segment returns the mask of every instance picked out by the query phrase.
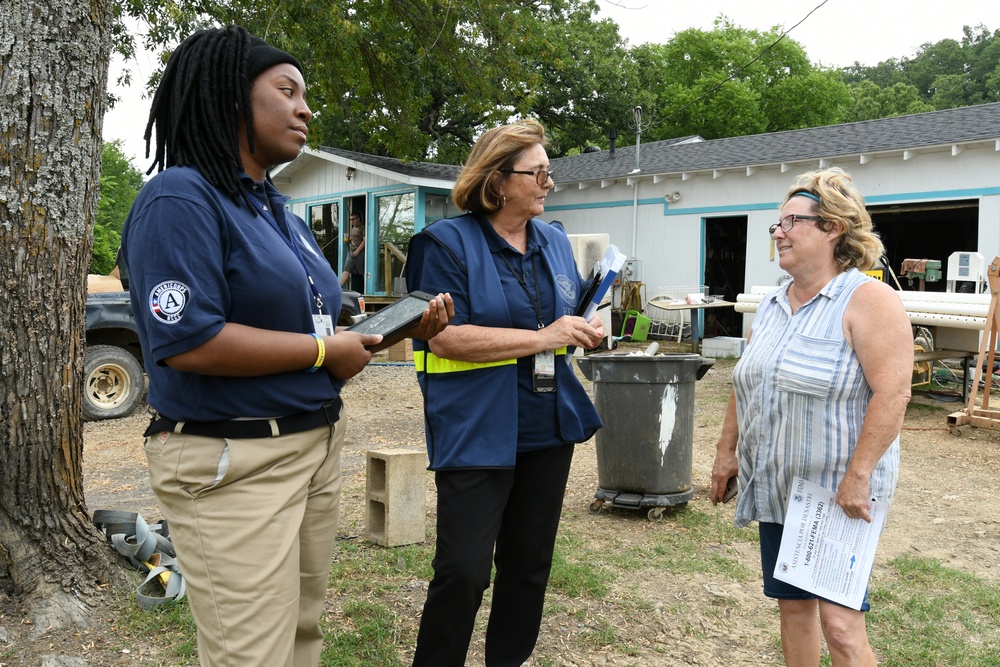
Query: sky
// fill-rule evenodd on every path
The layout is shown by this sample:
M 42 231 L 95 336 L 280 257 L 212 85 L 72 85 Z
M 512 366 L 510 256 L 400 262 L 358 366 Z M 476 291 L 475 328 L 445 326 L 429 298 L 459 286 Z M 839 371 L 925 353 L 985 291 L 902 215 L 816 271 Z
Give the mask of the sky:
M 889 58 L 912 57 L 922 44 L 948 38 L 961 40 L 963 26 L 983 24 L 992 31 L 1000 29 L 1000 0 L 824 0 L 653 0 L 599 0 L 600 17 L 612 18 L 619 26 L 619 32 L 632 46 L 649 42 L 665 43 L 676 33 L 689 28 L 712 29 L 715 19 L 723 14 L 739 27 L 764 31 L 776 26 L 791 30 L 789 37 L 800 43 L 813 63 L 833 67 L 848 66 L 856 62 L 871 66 Z M 145 158 L 144 132 L 150 101 L 142 97 L 143 84 L 155 69 L 155 60 L 151 54 L 140 54 L 135 61 L 126 65 L 116 58 L 111 67 L 109 86 L 123 101 L 105 115 L 104 140 L 122 139 L 125 154 L 143 173 L 151 162 Z M 134 83 L 130 88 L 119 88 L 115 84 L 119 71 L 126 66 L 131 70 Z

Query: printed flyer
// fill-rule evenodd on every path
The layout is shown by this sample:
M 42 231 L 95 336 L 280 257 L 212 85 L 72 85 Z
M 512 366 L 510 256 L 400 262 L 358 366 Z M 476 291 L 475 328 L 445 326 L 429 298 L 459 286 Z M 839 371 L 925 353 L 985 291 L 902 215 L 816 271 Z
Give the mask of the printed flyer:
M 887 508 L 884 502 L 871 500 L 869 512 L 873 522 L 848 518 L 839 505 L 834 502 L 834 493 L 815 484 L 797 477 L 793 481 L 786 514 L 783 535 L 774 572 L 775 578 L 834 602 L 859 610 L 864 599 L 879 537 L 885 522 Z

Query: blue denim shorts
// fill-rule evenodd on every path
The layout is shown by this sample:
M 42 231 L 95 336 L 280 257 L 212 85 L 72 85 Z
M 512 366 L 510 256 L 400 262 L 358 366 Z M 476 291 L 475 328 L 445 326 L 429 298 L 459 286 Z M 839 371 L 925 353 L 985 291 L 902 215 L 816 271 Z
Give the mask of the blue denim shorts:
M 760 522 L 759 527 L 761 560 L 763 579 L 764 583 L 763 588 L 765 596 L 776 599 L 804 600 L 817 599 L 823 599 L 834 604 L 839 604 L 816 595 L 780 580 L 774 578 L 773 574 L 776 563 L 783 530 L 783 524 Z M 862 604 L 861 611 L 866 612 L 870 610 L 870 605 L 868 601 L 868 590 Z

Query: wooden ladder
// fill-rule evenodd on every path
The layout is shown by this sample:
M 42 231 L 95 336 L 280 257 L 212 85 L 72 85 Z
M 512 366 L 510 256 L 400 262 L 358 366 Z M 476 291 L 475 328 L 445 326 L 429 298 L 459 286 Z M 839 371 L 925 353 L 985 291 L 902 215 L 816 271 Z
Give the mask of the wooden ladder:
M 988 280 L 991 298 L 984 328 L 984 334 L 981 338 L 975 375 L 965 408 L 948 416 L 949 428 L 954 435 L 961 435 L 961 426 L 966 425 L 983 428 L 1000 429 L 1000 410 L 990 409 L 989 405 L 995 355 L 1000 327 L 1000 308 L 998 308 L 998 295 L 1000 295 L 1000 256 L 996 256 L 989 266 Z M 975 406 L 984 371 L 984 365 L 988 370 L 980 408 Z

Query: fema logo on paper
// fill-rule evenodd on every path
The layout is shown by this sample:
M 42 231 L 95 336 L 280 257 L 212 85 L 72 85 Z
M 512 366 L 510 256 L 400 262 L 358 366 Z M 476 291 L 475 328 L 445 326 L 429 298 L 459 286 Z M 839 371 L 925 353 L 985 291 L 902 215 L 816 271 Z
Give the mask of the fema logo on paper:
M 171 324 L 177 323 L 181 318 L 189 299 L 190 291 L 189 287 L 183 283 L 176 281 L 164 281 L 154 287 L 150 292 L 149 301 L 150 310 L 154 316 L 164 323 Z

